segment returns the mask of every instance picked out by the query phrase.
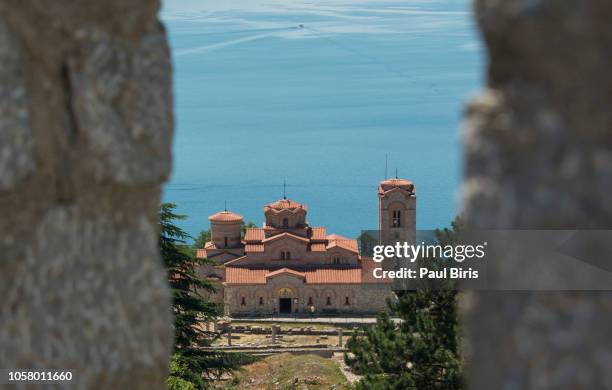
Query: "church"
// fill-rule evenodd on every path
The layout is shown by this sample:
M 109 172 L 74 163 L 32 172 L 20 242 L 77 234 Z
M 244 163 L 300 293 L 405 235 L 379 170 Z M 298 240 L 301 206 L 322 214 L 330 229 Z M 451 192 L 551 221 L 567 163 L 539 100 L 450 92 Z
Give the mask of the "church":
M 390 280 L 373 278 L 372 269 L 381 266 L 370 258 L 360 255 L 357 240 L 329 233 L 324 226 L 310 226 L 307 218 L 308 210 L 306 205 L 284 197 L 263 207 L 265 221 L 262 227 L 242 229 L 243 217 L 233 212 L 225 210 L 210 216 L 211 240 L 198 250 L 198 257 L 210 260 L 213 264 L 202 268 L 201 276 L 220 279 L 222 288 L 218 298 L 223 300 L 226 314 L 232 316 L 287 314 L 374 314 L 387 309 L 386 300 L 392 294 Z M 380 240 L 410 240 L 415 236 L 416 222 L 416 200 L 415 187 L 411 181 L 397 178 L 382 181 L 378 187 L 378 208 Z

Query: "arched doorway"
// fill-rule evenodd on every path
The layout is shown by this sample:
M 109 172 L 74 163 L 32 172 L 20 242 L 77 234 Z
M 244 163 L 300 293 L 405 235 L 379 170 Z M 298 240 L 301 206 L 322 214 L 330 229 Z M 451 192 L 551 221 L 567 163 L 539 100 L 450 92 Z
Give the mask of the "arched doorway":
M 292 299 L 293 293 L 292 289 L 288 288 L 281 288 L 278 290 L 279 308 L 279 314 L 288 314 L 292 313 Z

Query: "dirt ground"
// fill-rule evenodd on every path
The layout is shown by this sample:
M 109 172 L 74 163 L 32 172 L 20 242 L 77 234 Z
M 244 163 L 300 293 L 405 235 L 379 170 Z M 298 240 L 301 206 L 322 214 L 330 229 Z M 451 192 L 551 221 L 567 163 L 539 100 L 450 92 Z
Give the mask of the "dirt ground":
M 243 369 L 236 373 L 232 379 L 223 383 L 218 383 L 217 388 L 222 389 L 243 390 L 241 389 L 264 390 L 344 390 L 348 388 L 348 383 L 336 360 L 323 358 L 315 355 L 302 355 L 281 354 L 271 356 L 249 365 L 243 367 Z

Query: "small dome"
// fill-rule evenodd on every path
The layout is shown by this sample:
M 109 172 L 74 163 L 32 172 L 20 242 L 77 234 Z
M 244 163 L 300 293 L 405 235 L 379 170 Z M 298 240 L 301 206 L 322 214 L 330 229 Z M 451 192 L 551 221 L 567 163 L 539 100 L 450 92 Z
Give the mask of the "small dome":
M 291 210 L 302 209 L 306 210 L 307 206 L 296 202 L 289 199 L 284 198 L 269 204 L 264 207 L 264 210 L 270 209 L 279 210 L 283 210 L 287 209 Z
M 225 210 L 212 215 L 208 217 L 209 220 L 215 222 L 241 222 L 243 221 L 243 217 L 241 215 Z
M 394 188 L 401 188 L 409 191 L 414 193 L 414 185 L 412 181 L 405 179 L 395 178 L 385 180 L 380 183 L 380 192 L 385 192 L 390 190 Z

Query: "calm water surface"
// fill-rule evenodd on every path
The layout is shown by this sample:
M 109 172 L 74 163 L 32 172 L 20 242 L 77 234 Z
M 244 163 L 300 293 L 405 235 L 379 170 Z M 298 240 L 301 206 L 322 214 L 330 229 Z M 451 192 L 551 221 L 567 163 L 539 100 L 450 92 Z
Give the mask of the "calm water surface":
M 190 217 L 181 224 L 192 236 L 209 226 L 207 216 L 223 208 L 226 201 L 228 208 L 259 224 L 263 220 L 262 206 L 283 196 L 283 179 L 287 182 L 287 197 L 308 204 L 310 224 L 328 226 L 328 231 L 355 237 L 360 230 L 377 227 L 376 185 L 385 176 L 385 153 L 388 157 L 388 175 L 406 177 L 414 181 L 417 189 L 417 226 L 422 229 L 446 226 L 457 212 L 457 193 L 461 170 L 458 128 L 463 103 L 481 87 L 483 50 L 477 36 L 467 0 L 423 1 L 266 1 L 215 1 L 165 0 L 161 16 L 166 25 L 173 54 L 176 127 L 173 176 L 164 189 L 163 200 L 177 203 L 179 211 Z

